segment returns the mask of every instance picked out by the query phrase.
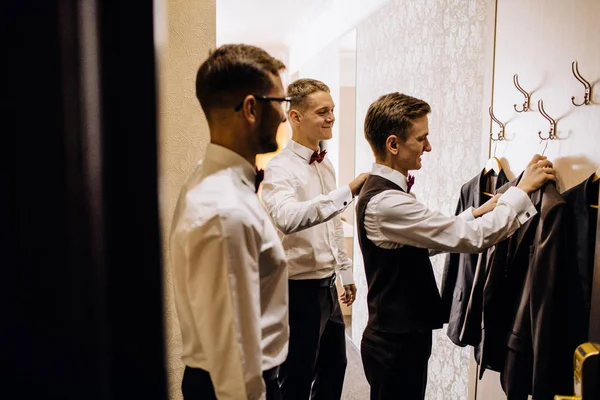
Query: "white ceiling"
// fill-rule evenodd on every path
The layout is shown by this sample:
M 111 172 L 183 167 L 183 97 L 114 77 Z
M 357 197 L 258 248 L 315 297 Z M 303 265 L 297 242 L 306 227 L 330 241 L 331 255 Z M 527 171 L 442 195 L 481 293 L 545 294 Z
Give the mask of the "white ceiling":
M 302 27 L 309 25 L 310 20 L 321 14 L 332 4 L 332 0 L 217 0 L 217 39 L 218 45 L 226 43 L 237 43 L 242 42 L 259 46 L 274 47 L 290 46 L 291 43 L 301 31 Z
M 345 36 L 362 21 L 390 0 L 216 0 L 217 8 L 217 45 L 228 43 L 245 43 L 263 47 L 286 64 L 290 73 L 296 72 L 313 57 L 335 41 L 339 41 L 341 52 L 347 54 L 355 52 L 356 43 L 355 36 Z

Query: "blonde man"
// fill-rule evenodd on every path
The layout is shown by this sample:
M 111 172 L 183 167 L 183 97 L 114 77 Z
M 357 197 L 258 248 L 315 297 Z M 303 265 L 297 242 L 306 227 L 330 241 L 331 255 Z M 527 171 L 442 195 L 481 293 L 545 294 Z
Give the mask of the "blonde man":
M 352 263 L 345 252 L 342 222 L 339 214 L 349 205 L 362 186 L 367 176 L 362 174 L 347 185 L 337 188 L 334 167 L 326 155 L 326 150 L 320 149 L 319 143 L 332 138 L 332 128 L 335 122 L 334 105 L 329 88 L 322 82 L 311 79 L 299 79 L 288 86 L 288 95 L 293 99 L 288 117 L 292 127 L 292 139 L 287 147 L 272 159 L 266 169 L 262 192 L 262 200 L 271 218 L 281 233 L 283 246 L 288 260 L 290 308 L 290 345 L 288 358 L 280 369 L 280 382 L 283 399 L 322 399 L 331 400 L 340 399 L 346 367 L 345 328 L 335 284 L 336 276 L 340 275 L 344 290 L 341 299 L 348 306 L 354 302 L 356 291 L 352 275 Z

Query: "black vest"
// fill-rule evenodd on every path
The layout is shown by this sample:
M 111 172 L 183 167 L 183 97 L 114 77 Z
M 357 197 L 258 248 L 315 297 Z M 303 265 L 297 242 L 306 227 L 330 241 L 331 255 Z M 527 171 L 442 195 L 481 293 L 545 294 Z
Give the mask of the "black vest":
M 384 178 L 376 175 L 371 175 L 364 184 L 357 205 L 357 219 L 360 247 L 362 252 L 368 288 L 367 300 L 369 313 L 368 327 L 382 332 L 403 333 L 414 331 L 424 331 L 441 328 L 443 324 L 441 301 L 429 256 L 428 250 L 404 245 L 397 249 L 386 249 L 378 247 L 368 239 L 364 223 L 366 207 L 372 197 L 386 190 L 402 190 L 399 186 Z

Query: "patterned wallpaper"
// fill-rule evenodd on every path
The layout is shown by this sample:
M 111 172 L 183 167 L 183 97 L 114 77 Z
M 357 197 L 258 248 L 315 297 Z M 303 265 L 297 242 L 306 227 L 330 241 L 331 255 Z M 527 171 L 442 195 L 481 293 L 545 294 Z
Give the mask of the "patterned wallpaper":
M 374 157 L 363 135 L 363 121 L 369 104 L 382 94 L 399 91 L 428 101 L 433 110 L 429 117 L 430 135 L 433 151 L 423 156 L 423 168 L 415 173 L 416 181 L 413 190 L 419 199 L 427 205 L 448 215 L 453 214 L 461 185 L 480 171 L 482 125 L 482 105 L 490 100 L 484 99 L 486 71 L 486 46 L 493 45 L 485 41 L 488 25 L 493 23 L 489 11 L 494 5 L 494 0 L 426 0 L 422 1 L 392 0 L 357 27 L 357 94 L 356 171 L 369 170 Z M 427 399 L 467 399 L 469 362 L 473 350 L 454 346 L 447 337 L 444 329 L 434 332 L 432 356 L 430 360 Z M 353 311 L 353 340 L 358 346 L 367 319 L 366 284 L 360 252 L 355 242 L 355 278 L 359 292 Z M 432 258 L 439 286 L 445 255 Z
M 160 93 L 159 99 L 160 119 L 160 198 L 165 280 L 165 299 L 167 354 L 167 369 L 170 395 L 171 400 L 181 399 L 181 381 L 183 373 L 183 365 L 180 358 L 181 350 L 181 336 L 172 292 L 171 269 L 168 250 L 168 234 L 174 209 L 180 188 L 192 169 L 203 156 L 209 140 L 208 126 L 195 95 L 195 75 L 200 64 L 208 55 L 209 50 L 215 48 L 216 38 L 216 0 L 189 1 L 179 0 L 163 0 L 162 6 L 156 9 L 166 11 L 162 18 L 167 27 L 166 40 L 157 41 L 159 68 L 158 76 Z

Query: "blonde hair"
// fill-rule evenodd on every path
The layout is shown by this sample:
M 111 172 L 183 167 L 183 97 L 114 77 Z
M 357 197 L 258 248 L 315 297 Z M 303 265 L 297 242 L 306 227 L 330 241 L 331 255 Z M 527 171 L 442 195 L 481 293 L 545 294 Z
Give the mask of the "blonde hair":
M 308 105 L 308 97 L 312 94 L 318 92 L 325 92 L 330 93 L 330 90 L 328 86 L 322 82 L 314 79 L 303 78 L 295 81 L 288 85 L 287 91 L 287 95 L 292 98 L 291 104 L 291 108 L 302 110 L 305 110 Z

